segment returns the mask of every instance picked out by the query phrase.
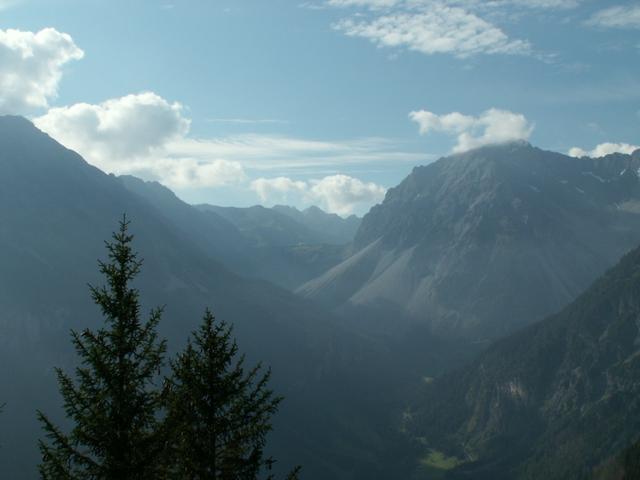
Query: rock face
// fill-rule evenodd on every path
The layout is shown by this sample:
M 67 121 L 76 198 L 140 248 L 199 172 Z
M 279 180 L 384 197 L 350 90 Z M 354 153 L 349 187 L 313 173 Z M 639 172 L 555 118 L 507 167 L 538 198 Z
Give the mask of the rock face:
M 450 473 L 450 478 L 499 479 L 573 479 L 592 478 L 593 470 L 637 440 L 640 429 L 640 248 L 626 255 L 620 262 L 561 312 L 498 342 L 466 368 L 436 380 L 429 385 L 416 410 L 409 416 L 408 429 L 431 449 L 445 452 L 466 462 Z
M 555 311 L 572 300 L 623 254 L 640 242 L 640 188 L 637 171 L 640 164 L 640 152 L 630 155 L 617 154 L 597 159 L 578 159 L 534 148 L 525 142 L 486 147 L 442 159 L 429 165 L 417 168 L 398 186 L 389 190 L 383 203 L 374 207 L 364 218 L 353 243 L 354 254 L 322 275 L 299 288 L 298 293 L 335 308 L 362 307 L 385 312 L 395 320 L 399 317 L 428 324 L 434 332 L 447 336 L 481 340 L 499 337 Z

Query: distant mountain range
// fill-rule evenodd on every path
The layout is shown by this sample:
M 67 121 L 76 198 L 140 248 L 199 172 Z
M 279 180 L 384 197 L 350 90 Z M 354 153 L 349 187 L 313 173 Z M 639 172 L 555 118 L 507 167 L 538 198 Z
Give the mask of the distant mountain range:
M 241 208 L 206 205 L 191 206 L 182 201 L 169 189 L 156 182 L 148 182 L 132 176 L 122 176 L 118 179 L 129 190 L 155 207 L 162 216 L 210 256 L 230 269 L 245 276 L 264 279 L 288 289 L 294 289 L 343 260 L 349 252 L 348 248 L 362 219 L 355 216 L 345 218 L 325 212 L 316 206 L 300 211 L 292 207 L 278 206 L 267 208 L 260 206 Z
M 583 295 L 579 295 L 622 256 L 640 244 L 640 153 L 577 159 L 516 143 L 485 147 L 418 167 L 363 218 L 343 218 L 312 208 L 302 211 L 283 206 L 239 208 L 188 205 L 159 183 L 102 173 L 19 117 L 0 117 L 0 366 L 0 404 L 7 403 L 0 417 L 0 470 L 9 478 L 35 478 L 37 426 L 34 413 L 37 407 L 61 416 L 52 367 L 74 368 L 69 328 L 96 327 L 101 316 L 89 298 L 86 283 L 100 283 L 95 260 L 104 257 L 104 243 L 125 211 L 131 219 L 136 247 L 146 261 L 138 284 L 145 307 L 167 305 L 161 330 L 173 351 L 181 346 L 207 306 L 233 325 L 243 352 L 273 367 L 275 390 L 286 397 L 269 443 L 283 469 L 300 462 L 306 479 L 439 478 L 583 478 L 616 462 L 616 455 L 637 440 L 640 425 L 638 368 L 640 300 L 640 250 L 634 250 Z M 439 376 L 472 359 L 467 367 Z
M 290 246 L 300 244 L 319 244 L 342 245 L 350 243 L 354 238 L 361 221 L 359 217 L 353 215 L 343 218 L 335 214 L 330 214 L 317 207 L 313 206 L 301 211 L 293 207 L 280 205 L 269 208 L 255 206 L 246 208 L 230 207 L 222 207 L 204 204 L 196 206 L 199 210 L 216 213 L 233 224 L 249 239 L 259 246 Z
M 465 368 L 431 382 L 416 409 L 406 415 L 406 427 L 425 447 L 424 461 L 428 466 L 435 452 L 449 459 L 449 472 L 440 471 L 444 478 L 560 480 L 595 478 L 619 479 L 619 473 L 610 477 L 606 475 L 607 463 L 640 437 L 640 248 L 631 252 L 571 304 L 545 320 L 500 341 Z
M 286 397 L 269 444 L 284 470 L 298 463 L 306 465 L 306 478 L 350 478 L 354 458 L 360 458 L 359 468 L 376 468 L 370 453 L 385 444 L 381 433 L 386 427 L 380 414 L 376 425 L 367 423 L 367 434 L 363 435 L 364 404 L 376 409 L 374 396 L 362 403 L 360 392 L 375 388 L 383 378 L 387 378 L 384 349 L 352 332 L 328 312 L 265 281 L 248 279 L 233 273 L 216 258 L 251 246 L 227 219 L 188 206 L 163 187 L 129 178 L 118 178 L 101 172 L 20 117 L 0 117 L 0 366 L 0 404 L 6 403 L 0 418 L 0 468 L 3 478 L 35 478 L 39 458 L 36 441 L 41 434 L 35 415 L 36 407 L 47 411 L 60 421 L 62 403 L 56 391 L 53 366 L 73 369 L 75 358 L 69 335 L 70 329 L 95 328 L 102 318 L 90 299 L 87 284 L 101 284 L 96 261 L 105 257 L 104 244 L 125 212 L 131 220 L 134 245 L 144 259 L 143 272 L 137 283 L 145 311 L 154 306 L 167 306 L 160 328 L 173 352 L 182 346 L 190 331 L 198 325 L 205 307 L 210 306 L 217 316 L 233 324 L 241 349 L 251 362 L 260 360 L 273 367 L 275 390 Z M 353 458 L 346 461 L 336 443 L 349 446 Z
M 572 300 L 622 255 L 640 242 L 640 186 L 637 173 L 640 166 L 640 150 L 631 155 L 614 154 L 600 159 L 576 158 L 537 149 L 526 143 L 520 142 L 483 148 L 441 159 L 429 165 L 417 168 L 398 186 L 389 190 L 383 203 L 374 207 L 364 218 L 353 242 L 351 256 L 296 291 L 335 310 L 363 309 L 397 324 L 402 318 L 412 323 L 426 324 L 439 335 L 476 341 L 495 339 L 554 312 Z

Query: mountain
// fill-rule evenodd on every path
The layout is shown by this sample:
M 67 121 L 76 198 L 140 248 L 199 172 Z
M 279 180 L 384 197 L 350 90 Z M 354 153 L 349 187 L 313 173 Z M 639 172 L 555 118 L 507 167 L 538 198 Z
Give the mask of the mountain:
M 144 201 L 154 207 L 166 220 L 179 229 L 207 253 L 219 261 L 223 262 L 227 259 L 240 257 L 251 247 L 251 243 L 234 224 L 212 211 L 202 211 L 182 201 L 169 189 L 155 181 L 145 181 L 134 176 L 125 175 L 116 177 L 126 189 L 140 197 Z
M 232 248 L 217 233 L 237 235 L 236 231 L 216 217 L 212 224 L 201 224 L 201 213 L 181 203 L 164 188 L 104 174 L 20 117 L 0 117 L 0 374 L 0 403 L 7 403 L 0 415 L 0 466 L 3 478 L 34 479 L 39 457 L 35 440 L 42 435 L 34 413 L 38 407 L 62 422 L 62 407 L 53 372 L 54 365 L 71 371 L 75 360 L 69 334 L 70 329 L 95 328 L 101 323 L 101 314 L 90 299 L 86 283 L 101 284 L 96 261 L 105 257 L 104 240 L 108 239 L 125 211 L 131 220 L 134 245 L 144 259 L 143 272 L 136 282 L 146 312 L 153 306 L 166 305 L 159 332 L 169 340 L 170 352 L 181 348 L 190 332 L 198 325 L 205 307 L 210 306 L 217 316 L 233 323 L 240 347 L 250 362 L 261 360 L 273 367 L 273 388 L 285 397 L 269 446 L 284 470 L 299 463 L 305 466 L 305 478 L 351 478 L 355 471 L 384 468 L 377 464 L 372 452 L 387 451 L 387 422 L 379 397 L 371 394 L 397 375 L 390 370 L 386 349 L 347 329 L 344 323 L 311 303 L 265 281 L 247 279 L 231 272 L 204 249 Z M 149 190 L 143 196 L 125 187 L 128 182 Z
M 234 225 L 249 239 L 259 246 L 290 246 L 300 244 L 307 244 L 316 245 L 320 244 L 341 245 L 348 244 L 353 240 L 361 219 L 353 215 L 347 218 L 343 218 L 335 214 L 330 214 L 317 207 L 310 207 L 302 211 L 290 206 L 277 205 L 272 208 L 257 206 L 244 208 L 234 207 L 225 207 L 203 204 L 197 206 L 198 210 L 215 213 L 224 218 Z
M 389 190 L 383 203 L 374 207 L 364 218 L 353 242 L 351 256 L 322 275 L 299 288 L 298 293 L 335 309 L 364 309 L 385 317 L 426 324 L 438 335 L 480 341 L 499 337 L 542 318 L 570 302 L 623 254 L 640 242 L 640 189 L 637 170 L 640 165 L 640 150 L 631 155 L 614 154 L 600 159 L 576 158 L 541 150 L 523 142 L 485 147 L 444 158 L 426 166 L 418 167 L 398 186 Z
M 505 479 L 588 479 L 640 437 L 640 272 L 640 248 L 632 251 L 566 308 L 539 323 L 500 341 L 465 368 L 429 383 L 418 407 L 406 415 L 406 428 L 425 448 L 424 464 L 433 466 L 436 458 L 449 458 L 448 475 L 441 469 L 442 478 Z
M 324 243 L 320 239 L 321 235 L 314 232 L 301 223 L 288 216 L 269 208 L 258 206 L 244 208 L 232 207 L 223 207 L 204 204 L 196 206 L 200 211 L 215 213 L 232 224 L 251 242 L 257 246 L 288 246 L 306 243 Z
M 323 237 L 293 219 L 272 210 L 259 206 L 248 208 L 218 207 L 207 205 L 192 206 L 179 199 L 172 191 L 157 182 L 147 181 L 131 176 L 121 176 L 117 178 L 125 188 L 155 208 L 160 216 L 177 228 L 205 253 L 231 270 L 244 276 L 266 280 L 291 290 L 319 275 L 345 258 L 347 250 L 345 245 L 326 244 L 318 243 Z
M 336 214 L 328 213 L 316 206 L 309 207 L 301 211 L 293 207 L 280 205 L 275 205 L 272 210 L 279 212 L 292 218 L 318 235 L 322 235 L 324 240 L 318 243 L 342 244 L 346 244 L 351 242 L 355 236 L 362 220 L 354 214 L 344 218 Z

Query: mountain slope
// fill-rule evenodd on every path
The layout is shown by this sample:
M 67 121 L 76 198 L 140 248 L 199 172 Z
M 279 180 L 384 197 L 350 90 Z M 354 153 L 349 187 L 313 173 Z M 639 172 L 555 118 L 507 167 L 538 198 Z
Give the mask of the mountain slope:
M 638 438 L 640 430 L 640 271 L 640 248 L 626 255 L 620 262 L 561 312 L 519 333 L 501 340 L 466 368 L 432 382 L 407 426 L 428 447 L 468 461 L 449 474 L 451 478 L 566 479 L 589 478 L 595 467 L 622 451 Z
M 355 236 L 361 221 L 359 217 L 351 215 L 345 219 L 335 214 L 330 214 L 315 206 L 309 207 L 301 211 L 290 206 L 276 205 L 271 209 L 290 217 L 320 235 L 325 239 L 320 243 L 343 244 L 351 242 Z
M 441 159 L 433 164 L 417 168 L 398 186 L 389 190 L 383 203 L 372 208 L 363 220 L 353 244 L 353 256 L 300 288 L 299 293 L 335 308 L 364 307 L 427 324 L 438 334 L 475 340 L 498 337 L 551 313 L 569 302 L 622 255 L 640 241 L 640 189 L 637 173 L 640 162 L 640 151 L 632 156 L 615 154 L 601 159 L 578 159 L 540 150 L 523 142 L 487 147 Z
M 341 245 L 349 243 L 353 240 L 360 222 L 359 218 L 354 215 L 347 218 L 342 218 L 335 214 L 330 214 L 317 207 L 310 207 L 302 211 L 290 206 L 277 205 L 271 208 L 256 206 L 244 208 L 236 207 L 225 207 L 204 204 L 195 206 L 201 211 L 214 212 L 236 226 L 243 234 L 257 245 L 262 246 L 289 246 L 299 244 L 320 244 Z
M 319 234 L 311 230 L 301 223 L 286 215 L 272 209 L 257 205 L 252 207 L 243 208 L 237 207 L 223 207 L 204 204 L 196 206 L 200 211 L 212 212 L 222 217 L 237 228 L 248 239 L 257 246 L 288 246 L 303 243 L 323 243 L 324 238 Z
M 6 478 L 35 478 L 38 459 L 36 440 L 42 434 L 35 420 L 35 408 L 43 409 L 58 419 L 61 415 L 61 400 L 56 392 L 53 365 L 71 369 L 75 361 L 68 330 L 97 326 L 102 318 L 90 299 L 86 283 L 100 284 L 96 261 L 105 256 L 104 243 L 125 211 L 132 222 L 131 230 L 136 236 L 134 245 L 144 258 L 143 272 L 135 285 L 140 289 L 144 311 L 156 305 L 167 305 L 160 328 L 172 351 L 180 348 L 191 330 L 198 324 L 205 307 L 209 305 L 218 316 L 234 324 L 234 332 L 250 363 L 260 359 L 274 368 L 274 389 L 286 397 L 270 444 L 283 469 L 298 463 L 305 465 L 306 478 L 350 478 L 355 468 L 375 468 L 368 451 L 379 448 L 385 425 L 381 419 L 363 433 L 364 414 L 359 392 L 374 389 L 386 374 L 380 348 L 346 330 L 331 315 L 284 290 L 262 281 L 248 280 L 230 272 L 199 246 L 184 230 L 160 212 L 167 204 L 155 205 L 124 187 L 121 181 L 87 164 L 79 155 L 62 147 L 23 118 L 0 116 L 0 342 L 0 403 L 7 403 L 0 417 L 0 468 Z M 353 458 L 344 459 L 336 445 L 337 441 L 351 449 Z M 377 412 L 375 401 L 363 403 Z M 373 365 L 375 375 L 367 371 Z
M 282 214 L 259 206 L 247 208 L 218 207 L 207 205 L 192 206 L 182 201 L 169 189 L 156 182 L 148 182 L 132 176 L 120 176 L 119 180 L 125 188 L 156 209 L 159 215 L 178 229 L 205 253 L 231 270 L 244 276 L 266 280 L 288 289 L 293 289 L 338 263 L 345 257 L 346 248 L 342 245 L 316 244 L 322 236 L 310 230 L 304 225 Z

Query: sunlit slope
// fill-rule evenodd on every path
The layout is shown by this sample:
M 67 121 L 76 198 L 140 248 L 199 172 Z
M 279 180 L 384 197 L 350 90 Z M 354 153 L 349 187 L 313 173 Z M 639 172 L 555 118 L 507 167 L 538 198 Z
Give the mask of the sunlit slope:
M 538 149 L 523 142 L 481 148 L 442 159 L 432 164 L 417 168 L 398 186 L 389 190 L 383 203 L 374 207 L 364 218 L 353 244 L 354 255 L 301 287 L 298 293 L 338 309 L 359 307 L 388 312 L 389 317 L 425 323 L 436 333 L 475 340 L 496 338 L 555 311 L 569 302 L 626 252 L 640 242 L 640 191 L 637 169 L 640 165 L 640 152 L 630 155 L 617 154 L 598 159 L 580 159 Z

